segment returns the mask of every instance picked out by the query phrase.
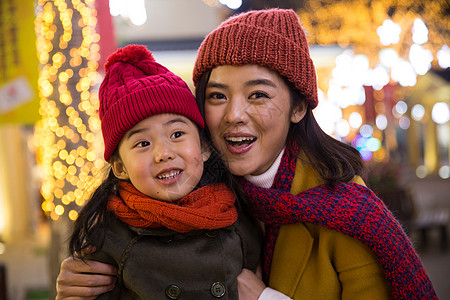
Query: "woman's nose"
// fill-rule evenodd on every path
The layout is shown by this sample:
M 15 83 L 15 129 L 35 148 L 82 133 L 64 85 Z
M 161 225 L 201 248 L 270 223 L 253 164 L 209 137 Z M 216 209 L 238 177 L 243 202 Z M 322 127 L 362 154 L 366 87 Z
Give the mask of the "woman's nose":
M 247 104 L 245 100 L 240 98 L 241 97 L 235 97 L 230 100 L 227 106 L 225 114 L 224 119 L 227 123 L 246 123 L 247 121 L 248 116 L 246 111 L 247 109 Z

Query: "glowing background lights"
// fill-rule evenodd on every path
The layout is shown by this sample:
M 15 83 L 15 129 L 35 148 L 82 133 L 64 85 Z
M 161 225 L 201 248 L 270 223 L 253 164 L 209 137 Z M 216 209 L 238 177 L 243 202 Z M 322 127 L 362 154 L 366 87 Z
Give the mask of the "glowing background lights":
M 400 39 L 401 27 L 390 19 L 386 19 L 383 23 L 377 30 L 377 34 L 379 35 L 381 44 L 385 45 L 385 46 L 398 43 Z
M 98 66 L 100 37 L 96 31 L 97 18 L 93 0 L 80 1 L 76 0 L 69 1 L 61 0 L 50 1 L 40 0 L 37 4 L 35 26 L 37 38 L 37 47 L 40 69 L 38 82 L 40 97 L 40 112 L 42 119 L 35 126 L 38 162 L 42 179 L 41 193 L 43 197 L 42 210 L 54 220 L 58 220 L 61 216 L 66 215 L 72 220 L 76 219 L 79 207 L 83 205 L 89 193 L 98 183 L 98 179 L 93 176 L 103 165 L 103 161 L 96 151 L 102 147 L 98 145 L 100 139 L 96 135 L 101 127 L 96 113 L 98 102 L 96 87 L 102 78 L 96 71 Z
M 378 115 L 377 114 L 376 121 L 376 125 L 378 129 L 383 130 L 387 128 L 388 122 L 386 116 L 382 114 Z
M 438 124 L 443 124 L 449 121 L 450 115 L 449 107 L 446 103 L 442 102 L 438 102 L 433 106 L 432 113 L 432 120 Z
M 219 1 L 222 5 L 226 5 L 228 8 L 233 9 L 238 9 L 242 4 L 242 0 L 219 0 Z
M 429 33 L 428 29 L 425 24 L 420 18 L 415 18 L 414 22 L 411 32 L 412 30 L 412 40 L 417 44 L 423 44 L 427 42 L 428 40 L 428 33 Z
M 450 67 L 450 49 L 447 45 L 443 45 L 441 49 L 437 52 L 437 56 L 439 65 L 441 68 L 445 69 Z
M 147 15 L 145 7 L 145 0 L 133 0 L 129 1 L 117 0 L 109 0 L 110 14 L 113 16 L 120 16 L 131 21 L 132 24 L 139 26 L 145 24 L 147 20 Z
M 425 113 L 425 109 L 422 105 L 418 104 L 417 104 L 413 106 L 411 110 L 411 117 L 416 121 L 421 121 Z

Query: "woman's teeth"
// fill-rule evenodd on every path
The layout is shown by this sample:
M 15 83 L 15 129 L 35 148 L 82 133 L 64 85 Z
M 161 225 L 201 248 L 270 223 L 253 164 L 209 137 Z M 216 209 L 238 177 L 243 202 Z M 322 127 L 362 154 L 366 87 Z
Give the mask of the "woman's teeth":
M 234 145 L 239 144 L 237 145 L 245 144 L 249 144 L 255 141 L 257 139 L 254 137 L 226 137 L 225 140 L 230 144 Z

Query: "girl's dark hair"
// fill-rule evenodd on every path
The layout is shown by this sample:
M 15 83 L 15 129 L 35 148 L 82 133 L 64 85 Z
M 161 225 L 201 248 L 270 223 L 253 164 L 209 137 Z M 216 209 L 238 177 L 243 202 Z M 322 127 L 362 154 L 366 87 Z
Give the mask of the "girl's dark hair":
M 107 208 L 107 203 L 110 195 L 118 195 L 119 185 L 120 180 L 115 176 L 110 166 L 109 168 L 108 175 L 98 188 L 94 191 L 87 203 L 83 207 L 79 213 L 77 220 L 74 222 L 73 229 L 69 244 L 69 250 L 71 254 L 83 258 L 83 250 L 90 246 L 95 246 L 97 250 L 100 250 L 103 244 L 107 228 L 109 227 L 110 221 L 115 216 Z M 237 181 L 225 167 L 221 158 L 218 152 L 211 142 L 205 138 L 205 131 L 197 127 L 199 131 L 200 139 L 204 146 L 209 146 L 211 153 L 210 157 L 204 164 L 204 170 L 201 178 L 195 189 L 208 185 L 218 183 L 226 183 L 232 190 L 238 200 L 243 201 L 246 197 Z M 118 159 L 118 153 L 117 149 L 110 159 Z M 240 210 L 240 202 L 236 201 L 238 208 Z
M 291 99 L 291 109 L 297 106 L 307 106 L 307 110 L 303 119 L 298 124 L 291 123 L 287 138 L 287 144 L 296 143 L 306 156 L 306 162 L 311 164 L 314 169 L 326 184 L 338 182 L 348 182 L 356 175 L 362 176 L 364 171 L 364 165 L 358 150 L 349 145 L 335 139 L 327 134 L 321 129 L 304 97 L 287 79 L 283 78 L 288 86 L 290 91 Z M 204 117 L 204 107 L 206 96 L 206 88 L 211 72 L 211 70 L 202 74 L 196 86 L 196 96 L 197 104 L 203 117 Z M 208 139 L 211 134 L 207 131 Z
M 73 229 L 69 244 L 69 250 L 71 254 L 83 258 L 83 250 L 89 246 L 93 246 L 100 249 L 103 243 L 105 235 L 105 230 L 109 223 L 112 216 L 107 209 L 107 204 L 109 196 L 118 194 L 118 185 L 120 180 L 115 176 L 111 168 L 109 167 L 108 175 L 98 188 L 93 193 L 90 198 L 80 211 L 78 217 L 74 222 Z

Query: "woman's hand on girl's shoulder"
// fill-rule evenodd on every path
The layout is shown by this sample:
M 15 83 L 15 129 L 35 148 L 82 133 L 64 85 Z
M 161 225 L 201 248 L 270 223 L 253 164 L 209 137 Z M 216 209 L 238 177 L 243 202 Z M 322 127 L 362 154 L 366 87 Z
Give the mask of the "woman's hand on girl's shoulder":
M 266 287 L 261 279 L 260 270 L 258 267 L 257 274 L 247 269 L 243 269 L 241 273 L 237 278 L 238 284 L 239 300 L 257 300 Z
M 117 273 L 117 267 L 95 261 L 83 261 L 71 256 L 62 261 L 59 275 L 57 279 L 57 293 L 56 300 L 69 299 L 73 300 L 80 299 L 94 299 L 98 296 L 113 289 Z

